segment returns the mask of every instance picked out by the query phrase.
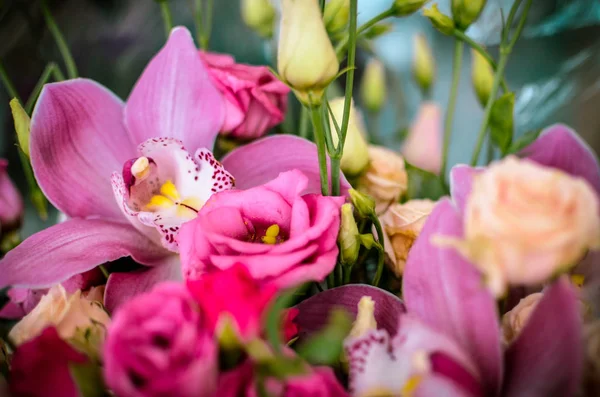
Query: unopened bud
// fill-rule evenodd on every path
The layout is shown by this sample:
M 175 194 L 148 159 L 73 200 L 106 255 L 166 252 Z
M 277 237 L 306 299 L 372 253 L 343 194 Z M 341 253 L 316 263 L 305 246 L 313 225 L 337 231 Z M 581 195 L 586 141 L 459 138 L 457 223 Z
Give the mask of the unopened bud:
M 354 189 L 350 189 L 349 192 L 352 204 L 361 217 L 365 218 L 369 218 L 370 216 L 375 214 L 375 200 L 369 196 L 358 191 Z
M 369 161 L 368 144 L 365 138 L 364 125 L 361 114 L 355 108 L 351 103 L 347 132 L 340 164 L 342 171 L 348 175 L 359 175 L 368 165 Z M 330 120 L 330 128 L 332 132 L 333 143 L 337 147 L 339 141 L 333 117 L 334 117 L 339 128 L 342 122 L 345 103 L 345 98 L 341 97 L 330 101 L 332 117 Z
M 494 72 L 488 61 L 478 52 L 472 49 L 472 83 L 476 94 L 481 105 L 485 107 L 488 101 L 492 89 L 494 77 Z
M 362 101 L 366 109 L 372 112 L 378 112 L 382 107 L 386 98 L 386 88 L 385 67 L 383 63 L 376 58 L 372 58 L 367 64 L 363 77 L 360 90 Z
M 413 74 L 416 81 L 424 94 L 428 93 L 432 85 L 435 78 L 435 60 L 431 49 L 424 35 L 420 34 L 414 35 L 414 51 Z
M 343 30 L 348 23 L 349 19 L 349 8 L 350 4 L 349 0 L 330 0 L 325 6 L 323 17 L 324 22 L 327 30 L 330 34 L 334 34 L 339 32 Z
M 383 35 L 389 32 L 393 29 L 393 25 L 390 23 L 381 23 L 373 26 L 364 33 L 363 36 L 367 39 L 374 39 Z
M 394 11 L 394 15 L 399 16 L 406 16 L 414 13 L 420 9 L 428 0 L 395 0 L 392 6 Z
M 358 227 L 354 218 L 353 209 L 352 205 L 348 203 L 342 205 L 341 210 L 341 224 L 338 236 L 338 241 L 340 245 L 340 251 L 341 261 L 343 265 L 351 266 L 355 264 L 358 257 L 359 250 L 360 248 Z
M 454 22 L 450 17 L 440 12 L 436 4 L 432 4 L 431 8 L 423 10 L 423 15 L 428 18 L 429 18 L 434 27 L 444 34 L 448 35 L 452 34 L 455 27 Z
M 274 8 L 270 1 L 271 0 L 242 0 L 241 5 L 241 12 L 242 18 L 246 25 L 253 29 L 261 36 L 267 38 L 273 37 L 274 24 L 276 13 Z
M 29 157 L 30 124 L 30 119 L 26 112 L 16 98 L 14 98 L 10 101 L 10 105 L 12 113 L 19 146 L 25 155 Z
M 452 0 L 451 4 L 453 17 L 457 27 L 458 28 L 464 31 L 474 22 L 477 20 L 486 3 L 486 0 Z
M 278 71 L 283 81 L 292 87 L 299 100 L 305 104 L 310 105 L 320 104 L 324 91 L 340 70 L 336 53 L 327 34 L 317 0 L 282 0 L 282 13 L 278 51 Z
M 349 336 L 353 338 L 360 337 L 367 333 L 369 331 L 377 329 L 377 323 L 374 315 L 375 303 L 370 296 L 363 296 L 360 300 L 358 304 L 358 309 L 356 319 L 350 332 Z

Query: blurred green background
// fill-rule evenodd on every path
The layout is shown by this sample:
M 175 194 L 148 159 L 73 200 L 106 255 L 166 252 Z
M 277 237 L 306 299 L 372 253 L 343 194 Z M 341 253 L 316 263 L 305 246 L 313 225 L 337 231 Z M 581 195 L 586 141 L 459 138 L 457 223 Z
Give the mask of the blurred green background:
M 600 0 L 534 0 L 527 26 L 510 59 L 506 76 L 509 86 L 517 92 L 515 119 L 517 134 L 556 122 L 564 122 L 572 126 L 599 152 L 600 145 Z M 165 43 L 164 30 L 159 6 L 154 0 L 58 0 L 47 2 L 71 49 L 81 76 L 99 81 L 125 100 L 132 86 L 150 58 Z M 422 15 L 417 14 L 406 18 L 394 20 L 394 30 L 359 51 L 357 76 L 360 83 L 361 69 L 370 56 L 378 56 L 388 68 L 388 102 L 376 123 L 369 117 L 369 127 L 388 147 L 399 149 L 401 144 L 398 132 L 409 125 L 421 102 L 421 97 L 410 73 L 413 55 L 412 40 L 415 33 L 424 33 L 434 50 L 437 66 L 437 78 L 432 95 L 433 100 L 445 107 L 450 86 L 453 40 L 434 30 Z M 0 0 L 0 58 L 21 96 L 26 99 L 48 61 L 56 61 L 62 65 L 57 48 L 45 25 L 37 0 Z M 238 62 L 257 64 L 274 64 L 276 42 L 265 42 L 241 22 L 238 0 L 215 0 L 210 50 L 234 54 Z M 470 75 L 470 52 L 465 50 L 450 158 L 450 164 L 469 161 L 482 113 L 471 86 Z M 513 0 L 489 0 L 481 19 L 467 31 L 468 35 L 487 45 L 492 54 L 496 55 L 501 23 L 500 7 L 508 11 Z M 26 187 L 17 156 L 8 95 L 0 88 L 0 157 L 9 158 L 11 174 L 23 191 Z M 193 0 L 170 0 L 174 23 L 193 29 Z M 359 0 L 359 24 L 387 8 L 392 0 Z M 28 235 L 43 226 L 32 211 L 27 212 L 24 234 Z M 440 10 L 449 12 L 449 0 L 439 0 Z M 273 0 L 278 7 L 279 0 Z

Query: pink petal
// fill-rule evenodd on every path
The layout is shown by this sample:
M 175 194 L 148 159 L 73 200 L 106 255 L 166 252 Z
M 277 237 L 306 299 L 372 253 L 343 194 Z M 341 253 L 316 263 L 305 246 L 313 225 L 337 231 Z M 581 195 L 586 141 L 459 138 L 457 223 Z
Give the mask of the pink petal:
M 463 231 L 460 216 L 449 199 L 443 199 L 437 204 L 412 248 L 407 261 L 403 281 L 403 294 L 409 313 L 413 313 L 428 324 L 456 340 L 473 358 L 480 370 L 488 391 L 492 395 L 499 389 L 502 377 L 502 365 L 500 341 L 500 331 L 496 303 L 491 295 L 484 287 L 481 274 L 453 249 L 441 248 L 431 242 L 432 236 L 461 236 Z
M 316 144 L 305 139 L 290 135 L 277 135 L 260 139 L 252 143 L 236 149 L 227 155 L 222 161 L 224 166 L 236 179 L 236 186 L 240 189 L 246 189 L 264 184 L 276 178 L 282 172 L 297 169 L 309 177 L 308 185 L 304 193 L 320 193 L 320 178 Z M 343 195 L 351 186 L 340 171 L 341 189 Z
M 600 167 L 596 156 L 591 148 L 578 136 L 574 130 L 563 124 L 556 124 L 545 129 L 536 140 L 519 154 L 542 165 L 560 169 L 572 175 L 581 177 L 587 180 L 596 191 L 600 194 Z
M 117 273 L 111 273 L 107 282 L 104 300 L 104 304 L 107 309 L 111 313 L 123 303 L 126 302 L 135 296 L 148 291 L 156 284 L 163 281 L 173 280 L 177 281 L 182 280 L 181 269 L 179 258 L 175 255 L 170 255 L 154 262 L 155 266 L 131 272 Z
M 37 180 L 44 193 L 57 208 L 71 217 L 101 216 L 116 219 L 123 219 L 118 207 L 112 197 L 110 179 L 112 171 L 120 169 L 125 161 L 135 155 L 135 146 L 124 128 L 122 121 L 123 104 L 117 97 L 104 87 L 90 80 L 84 79 L 76 79 L 58 83 L 47 84 L 42 91 L 32 117 L 30 150 L 33 169 Z
M 18 227 L 22 217 L 24 208 L 23 205 L 23 201 L 20 193 L 8 174 L 7 168 L 8 163 L 5 159 L 0 159 L 0 229 L 5 229 L 6 232 L 11 227 Z
M 391 335 L 396 335 L 400 315 L 406 311 L 404 305 L 398 297 L 384 290 L 368 285 L 352 284 L 327 290 L 317 294 L 305 300 L 296 306 L 299 312 L 294 322 L 298 325 L 300 337 L 306 336 L 320 329 L 327 324 L 331 310 L 337 307 L 344 309 L 352 316 L 356 318 L 358 301 L 364 296 L 370 296 L 375 302 L 375 310 L 374 315 L 379 328 L 385 329 Z
M 148 264 L 165 255 L 165 251 L 142 235 L 128 224 L 96 219 L 92 220 L 71 219 L 34 234 L 8 253 L 0 262 L 0 287 L 8 286 L 29 287 L 47 287 L 67 279 L 72 276 L 89 270 L 103 263 L 127 256 L 131 256 L 138 262 Z
M 582 372 L 583 355 L 582 344 L 582 328 L 579 303 L 572 287 L 566 277 L 562 277 L 546 291 L 517 339 L 506 352 L 506 370 L 504 395 L 509 397 L 524 396 L 544 396 L 551 397 L 574 396 L 580 384 Z
M 441 168 L 442 148 L 442 110 L 436 103 L 430 102 L 425 102 L 421 107 L 411 127 L 408 135 L 405 141 L 401 152 L 405 159 L 411 164 L 435 174 L 439 174 Z
M 463 212 L 469 195 L 471 191 L 474 176 L 483 171 L 483 168 L 475 168 L 462 164 L 453 167 L 450 172 L 450 187 L 452 199 L 460 211 Z
M 414 397 L 429 397 L 433 396 L 446 397 L 472 397 L 472 394 L 468 393 L 460 388 L 450 380 L 445 377 L 438 375 L 432 375 L 423 379 L 414 393 Z
M 179 139 L 192 151 L 201 148 L 212 149 L 216 137 L 224 119 L 224 107 L 223 98 L 211 81 L 206 67 L 200 58 L 190 33 L 186 28 L 178 27 L 173 29 L 167 43 L 148 65 L 132 91 L 125 108 L 125 122 L 137 144 L 154 137 L 171 137 Z

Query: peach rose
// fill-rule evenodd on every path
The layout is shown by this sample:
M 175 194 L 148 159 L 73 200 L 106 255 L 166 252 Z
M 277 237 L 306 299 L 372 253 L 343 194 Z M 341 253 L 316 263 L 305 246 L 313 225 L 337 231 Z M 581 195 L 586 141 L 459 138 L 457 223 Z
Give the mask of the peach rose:
M 69 296 L 62 285 L 58 284 L 50 289 L 47 294 L 43 296 L 35 308 L 13 327 L 9 336 L 15 344 L 19 345 L 38 336 L 47 326 L 55 326 L 60 337 L 66 340 L 74 337 L 79 330 L 92 327 L 98 327 L 104 332 L 105 327 L 110 323 L 110 319 L 100 303 L 92 299 L 85 298 L 79 290 Z M 91 296 L 97 295 L 100 290 L 89 291 Z
M 490 290 L 497 296 L 503 295 L 509 284 L 524 285 L 539 285 L 560 273 L 568 270 L 578 263 L 589 249 L 600 248 L 600 218 L 598 213 L 599 201 L 592 187 L 583 179 L 571 176 L 556 169 L 544 167 L 528 160 L 510 156 L 496 163 L 474 178 L 473 187 L 465 208 L 465 240 L 457 244 L 457 248 L 483 272 Z
M 390 265 L 391 270 L 399 277 L 402 276 L 409 252 L 414 242 L 419 235 L 424 225 L 427 218 L 432 211 L 436 202 L 425 199 L 423 200 L 411 200 L 403 204 L 392 204 L 380 219 L 383 227 L 388 238 L 385 245 L 386 252 L 391 260 Z
M 406 192 L 408 183 L 408 176 L 405 167 L 404 159 L 399 155 L 393 151 L 379 146 L 369 146 L 369 165 L 359 182 L 359 190 L 373 197 L 376 202 L 376 211 L 378 214 L 384 212 L 390 204 L 398 201 L 402 195 Z
M 502 319 L 502 330 L 505 344 L 508 344 L 515 339 L 517 335 L 521 332 L 539 301 L 543 297 L 543 293 L 539 292 L 529 295 L 521 300 L 513 309 L 506 313 L 504 315 Z

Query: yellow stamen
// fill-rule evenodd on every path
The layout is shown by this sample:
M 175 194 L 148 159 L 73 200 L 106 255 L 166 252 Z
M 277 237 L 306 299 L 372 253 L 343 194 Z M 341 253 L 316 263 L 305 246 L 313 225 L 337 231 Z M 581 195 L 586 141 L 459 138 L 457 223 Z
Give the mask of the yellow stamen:
M 264 236 L 262 237 L 261 238 L 262 242 L 266 244 L 270 244 L 273 245 L 277 243 L 276 237 L 268 236 Z
M 270 245 L 276 244 L 277 240 L 277 238 L 279 235 L 280 229 L 278 225 L 276 224 L 272 224 L 274 225 L 269 226 L 265 232 L 265 236 L 261 237 L 262 242 L 266 244 L 272 244 Z
M 132 175 L 138 180 L 142 180 L 146 178 L 150 171 L 150 164 L 148 158 L 144 157 L 140 157 L 132 164 L 131 171 Z
M 164 196 L 172 200 L 173 201 L 179 201 L 180 197 L 178 192 L 174 184 L 169 180 L 168 180 L 161 186 L 160 191 L 160 193 Z
M 583 286 L 585 280 L 585 276 L 581 274 L 573 274 L 569 277 L 571 278 L 571 282 L 576 286 L 580 288 Z
M 418 387 L 420 384 L 422 380 L 422 375 L 412 375 L 407 381 L 402 388 L 402 396 L 405 397 L 411 397 L 414 392 Z
M 148 202 L 147 207 L 162 208 L 169 208 L 176 204 L 171 200 L 161 195 L 154 195 L 151 199 L 149 203 Z

